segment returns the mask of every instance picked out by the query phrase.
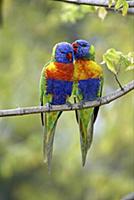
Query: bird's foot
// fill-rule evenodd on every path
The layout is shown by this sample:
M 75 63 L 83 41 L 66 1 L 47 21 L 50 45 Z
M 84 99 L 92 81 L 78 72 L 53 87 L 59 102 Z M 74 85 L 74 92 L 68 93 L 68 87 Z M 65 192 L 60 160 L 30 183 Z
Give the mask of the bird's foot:
M 72 108 L 72 104 L 68 101 L 67 100 L 66 104 L 71 110 Z
M 85 100 L 81 100 L 78 106 L 80 110 L 81 109 L 82 109 L 84 104 L 85 104 L 86 101 Z
M 96 101 L 98 101 L 101 105 L 102 98 L 101 97 L 97 97 Z
M 46 103 L 46 108 L 49 113 L 50 111 L 52 108 L 52 107 L 51 103 Z

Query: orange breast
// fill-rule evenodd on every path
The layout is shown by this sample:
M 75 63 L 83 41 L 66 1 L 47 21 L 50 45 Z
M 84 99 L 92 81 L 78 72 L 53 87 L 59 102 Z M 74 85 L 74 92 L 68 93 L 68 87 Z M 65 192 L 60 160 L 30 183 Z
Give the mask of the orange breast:
M 102 75 L 102 69 L 98 64 L 93 61 L 91 61 L 79 60 L 75 62 L 74 77 L 74 79 L 75 81 L 84 80 L 91 78 L 100 78 Z
M 51 63 L 46 67 L 45 71 L 45 75 L 47 79 L 63 80 L 68 81 L 73 81 L 73 75 L 74 67 L 72 63 L 66 64 L 54 62 L 55 63 Z

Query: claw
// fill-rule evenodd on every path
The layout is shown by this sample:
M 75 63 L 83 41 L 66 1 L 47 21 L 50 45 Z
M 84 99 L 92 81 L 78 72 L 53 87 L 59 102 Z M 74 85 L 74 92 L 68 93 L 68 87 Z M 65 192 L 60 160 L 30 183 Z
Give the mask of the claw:
M 68 107 L 72 109 L 72 104 L 68 101 L 67 100 L 66 104 Z
M 46 108 L 49 113 L 52 108 L 52 105 L 50 103 L 46 103 Z
M 82 110 L 84 103 L 85 105 L 85 100 L 82 100 L 79 104 L 78 106 L 80 110 L 81 108 Z
M 101 97 L 97 97 L 96 101 L 98 101 L 101 105 Z

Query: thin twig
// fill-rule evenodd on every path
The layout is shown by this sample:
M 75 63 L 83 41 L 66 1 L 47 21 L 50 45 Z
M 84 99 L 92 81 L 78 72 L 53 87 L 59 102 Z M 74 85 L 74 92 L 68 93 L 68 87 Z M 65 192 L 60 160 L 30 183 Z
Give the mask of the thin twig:
M 22 108 L 10 109 L 4 110 L 0 110 L 0 117 L 17 116 L 24 115 L 35 114 L 43 112 L 63 111 L 67 111 L 76 110 L 80 109 L 80 105 L 78 103 L 74 103 L 71 108 L 67 105 L 63 105 L 53 106 L 52 107 L 49 111 L 48 108 L 49 107 L 44 106 L 28 107 Z M 131 81 L 123 87 L 123 90 L 119 89 L 108 95 L 103 97 L 99 100 L 86 102 L 83 106 L 84 109 L 92 107 L 101 106 L 109 103 L 113 101 L 122 96 L 123 96 L 129 92 L 134 89 L 134 81 Z
M 118 84 L 121 89 L 122 91 L 123 89 L 123 88 L 116 74 L 114 74 L 114 76 Z

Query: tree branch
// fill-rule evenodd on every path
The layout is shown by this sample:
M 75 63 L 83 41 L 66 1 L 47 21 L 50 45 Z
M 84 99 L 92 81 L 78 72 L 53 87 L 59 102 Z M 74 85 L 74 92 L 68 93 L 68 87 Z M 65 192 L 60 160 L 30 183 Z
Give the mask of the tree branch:
M 56 1 L 62 2 L 75 4 L 79 5 L 83 4 L 84 5 L 97 6 L 104 7 L 108 8 L 109 6 L 109 1 L 107 0 L 100 0 L 102 1 L 98 0 L 53 0 Z M 133 8 L 134 6 L 134 1 L 127 1 L 129 6 L 129 8 Z M 116 5 L 114 4 L 110 7 L 114 7 Z
M 110 11 L 115 11 L 114 7 L 115 5 L 114 3 L 109 9 L 109 1 L 107 0 L 101 0 L 103 1 L 97 0 L 52 0 L 55 1 L 67 3 L 79 5 L 83 5 L 94 6 L 98 6 L 103 7 Z M 133 10 L 134 6 L 134 1 L 127 1 L 129 6 L 128 13 L 129 14 L 134 14 L 134 8 Z M 120 12 L 121 10 L 119 9 L 118 11 Z
M 28 107 L 22 108 L 10 109 L 4 110 L 0 110 L 0 117 L 16 116 L 21 115 L 37 114 L 38 113 L 44 112 L 61 111 L 68 111 L 80 109 L 79 104 L 77 103 L 75 104 L 73 104 L 71 108 L 67 105 L 63 105 L 53 106 L 52 107 L 50 110 L 45 106 Z M 103 97 L 99 100 L 86 102 L 83 107 L 84 109 L 92 107 L 101 106 L 109 103 L 113 101 L 122 96 L 123 96 L 129 92 L 134 89 L 134 81 L 131 81 L 123 87 L 123 90 L 119 89 L 112 93 L 108 95 Z

